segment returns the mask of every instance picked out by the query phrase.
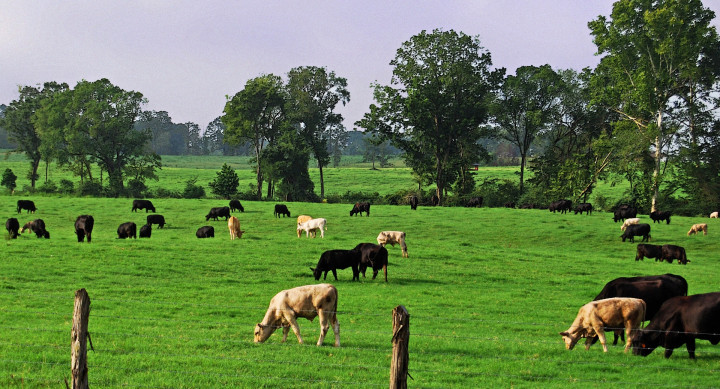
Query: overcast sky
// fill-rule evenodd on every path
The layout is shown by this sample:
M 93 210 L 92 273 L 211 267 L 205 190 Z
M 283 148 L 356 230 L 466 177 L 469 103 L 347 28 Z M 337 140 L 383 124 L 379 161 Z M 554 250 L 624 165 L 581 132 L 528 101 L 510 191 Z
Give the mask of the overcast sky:
M 118 1 L 102 0 L 76 1 L 0 0 L 0 103 L 7 104 L 18 97 L 18 86 L 40 84 L 47 81 L 67 82 L 72 88 L 81 79 L 91 81 L 104 78 L 125 89 L 139 91 L 149 100 L 145 110 L 166 110 L 176 123 L 194 122 L 204 129 L 210 121 L 221 115 L 226 99 L 241 90 L 247 80 L 267 72 L 285 77 L 290 68 L 301 66 L 322 66 L 347 79 L 351 97 L 349 104 L 341 109 L 348 130 L 364 115 L 372 101 L 371 83 L 389 84 L 392 70 L 389 64 L 401 43 L 423 30 L 450 29 L 480 38 L 481 43 L 491 54 L 494 67 L 506 67 L 511 74 L 518 66 L 550 64 L 555 69 L 594 67 L 599 61 L 586 23 L 600 15 L 610 15 L 613 0 L 495 0 L 389 1 L 385 0 L 337 1 L 180 1 L 172 0 Z M 704 5 L 720 16 L 720 0 L 704 0 Z

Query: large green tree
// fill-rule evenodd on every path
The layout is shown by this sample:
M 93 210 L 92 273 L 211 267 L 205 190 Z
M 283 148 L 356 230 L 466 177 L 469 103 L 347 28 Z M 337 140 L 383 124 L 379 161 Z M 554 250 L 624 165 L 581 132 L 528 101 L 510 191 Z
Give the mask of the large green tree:
M 447 190 L 455 182 L 463 179 L 467 166 L 480 158 L 484 151 L 477 141 L 485 135 L 483 128 L 488 119 L 488 100 L 497 85 L 503 71 L 491 72 L 491 55 L 480 45 L 479 38 L 452 31 L 435 30 L 431 32 L 423 31 L 403 43 L 390 63 L 394 68 L 390 86 L 374 85 L 374 98 L 377 104 L 372 104 L 369 111 L 356 125 L 369 131 L 378 133 L 391 140 L 394 146 L 402 150 L 407 164 L 422 181 L 436 183 L 436 195 L 442 200 Z

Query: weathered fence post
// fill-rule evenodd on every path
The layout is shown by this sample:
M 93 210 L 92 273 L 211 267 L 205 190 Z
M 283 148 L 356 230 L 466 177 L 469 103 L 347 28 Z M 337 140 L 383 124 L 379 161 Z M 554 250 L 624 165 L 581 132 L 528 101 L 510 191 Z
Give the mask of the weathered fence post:
M 71 367 L 72 371 L 71 388 L 76 389 L 85 389 L 89 388 L 87 359 L 87 350 L 88 324 L 90 308 L 90 300 L 85 288 L 75 291 L 75 298 L 73 318 L 73 323 L 71 333 Z
M 409 341 L 409 314 L 404 306 L 400 305 L 393 309 L 393 335 L 392 339 L 393 347 L 393 351 L 391 363 L 390 380 L 390 389 L 403 389 L 407 388 L 407 383 L 409 359 L 408 345 Z

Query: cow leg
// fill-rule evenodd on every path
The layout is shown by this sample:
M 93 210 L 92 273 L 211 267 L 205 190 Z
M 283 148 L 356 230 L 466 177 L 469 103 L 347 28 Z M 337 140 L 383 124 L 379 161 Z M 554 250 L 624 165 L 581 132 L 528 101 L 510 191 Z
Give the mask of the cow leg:
M 334 277 L 336 281 L 338 280 L 337 276 L 336 269 L 332 269 L 332 272 Z
M 283 343 L 286 342 L 287 337 L 289 333 L 290 327 L 291 326 L 284 325 L 283 328 L 283 336 L 282 341 Z
M 77 234 L 78 242 L 83 242 L 84 238 L 84 233 L 82 231 L 78 231 Z
M 295 317 L 291 315 L 286 315 L 286 320 L 290 322 L 290 326 L 295 334 L 300 344 L 304 344 L 304 342 L 300 334 L 300 330 Z M 284 327 L 284 331 L 288 331 L 285 329 L 288 327 Z
M 328 331 L 329 327 L 327 313 L 322 310 L 318 309 L 318 313 L 320 324 L 320 335 L 316 345 L 321 346 Z
M 385 279 L 385 282 L 387 282 L 387 265 L 384 265 L 383 267 Z
M 324 238 L 324 229 L 322 227 L 320 228 L 321 238 Z
M 598 327 L 597 329 L 596 327 L 596 332 L 603 348 L 604 353 L 605 352 L 608 352 L 608 349 L 606 343 L 606 338 L 605 333 L 602 327 Z
M 378 269 L 373 269 L 373 276 L 372 278 L 374 281 L 379 271 Z
M 337 312 L 334 312 L 332 315 L 331 322 L 335 336 L 335 347 L 340 347 L 340 328 L 339 323 L 336 316 Z
M 673 352 L 673 349 L 667 348 L 664 353 L 664 358 L 670 358 Z M 694 358 L 694 353 L 693 353 L 691 357 L 692 358 Z
M 627 322 L 626 325 L 625 329 L 626 343 L 624 350 L 624 352 L 626 352 L 631 349 L 631 345 L 633 337 L 633 331 L 635 331 L 632 326 L 632 323 Z M 619 334 L 622 335 L 622 331 L 617 331 L 621 333 Z M 616 335 L 617 337 L 617 332 Z
M 689 358 L 691 359 L 695 359 L 695 348 L 696 350 L 695 338 L 689 338 L 686 343 L 686 347 L 689 354 Z

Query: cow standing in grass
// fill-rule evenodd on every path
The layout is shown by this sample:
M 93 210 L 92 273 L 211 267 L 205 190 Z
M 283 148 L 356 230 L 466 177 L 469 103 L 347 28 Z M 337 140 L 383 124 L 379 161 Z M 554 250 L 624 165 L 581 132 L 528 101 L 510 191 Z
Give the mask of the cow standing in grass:
M 93 227 L 94 227 L 94 220 L 93 216 L 89 215 L 80 215 L 76 220 L 74 225 L 75 229 L 75 232 L 77 236 L 78 242 L 82 242 L 86 236 L 88 243 L 91 243 Z
M 630 349 L 634 332 L 639 328 L 645 317 L 646 304 L 642 299 L 632 298 L 621 298 L 617 297 L 599 300 L 590 302 L 581 307 L 574 321 L 568 330 L 560 332 L 568 350 L 572 350 L 580 338 L 586 338 L 586 351 L 592 344 L 592 338 L 598 337 L 603 347 L 604 352 L 608 352 L 604 329 L 608 327 L 624 327 L 627 339 L 625 353 Z

